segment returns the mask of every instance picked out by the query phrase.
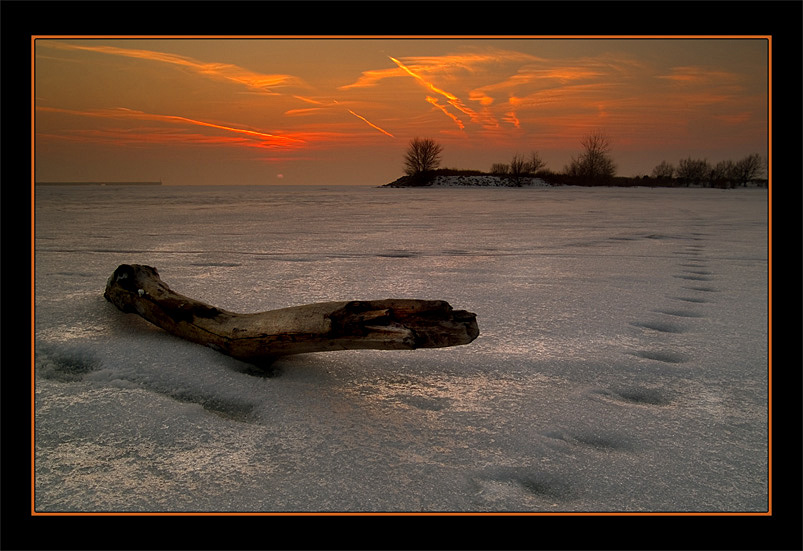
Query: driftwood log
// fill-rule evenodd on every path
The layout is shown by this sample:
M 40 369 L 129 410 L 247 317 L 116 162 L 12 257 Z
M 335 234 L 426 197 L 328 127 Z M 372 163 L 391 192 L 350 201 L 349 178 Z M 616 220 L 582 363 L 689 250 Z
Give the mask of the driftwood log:
M 156 269 L 148 265 L 119 265 L 107 282 L 104 297 L 123 312 L 135 313 L 171 334 L 212 348 L 237 359 L 256 364 L 265 365 L 282 356 L 314 352 L 357 349 L 401 350 L 446 347 L 468 344 L 479 335 L 475 313 L 452 309 L 448 302 L 436 300 L 396 299 L 315 303 L 250 314 L 233 313 L 174 292 L 160 278 Z

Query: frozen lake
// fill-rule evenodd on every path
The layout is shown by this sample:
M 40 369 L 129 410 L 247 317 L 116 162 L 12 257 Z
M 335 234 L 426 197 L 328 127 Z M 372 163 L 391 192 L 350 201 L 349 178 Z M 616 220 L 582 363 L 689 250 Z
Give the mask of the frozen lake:
M 357 187 L 88 187 L 38 187 L 35 202 L 35 509 L 39 512 L 409 512 L 762 512 L 768 509 L 768 190 L 569 188 L 519 189 L 400 189 Z M 276 377 L 258 377 L 244 364 L 207 348 L 177 339 L 132 314 L 123 314 L 102 298 L 107 277 L 123 262 L 153 265 L 172 290 L 228 310 L 247 313 L 321 301 L 397 298 L 441 299 L 476 314 L 481 336 L 468 346 L 414 351 L 344 351 L 296 356 L 278 361 Z

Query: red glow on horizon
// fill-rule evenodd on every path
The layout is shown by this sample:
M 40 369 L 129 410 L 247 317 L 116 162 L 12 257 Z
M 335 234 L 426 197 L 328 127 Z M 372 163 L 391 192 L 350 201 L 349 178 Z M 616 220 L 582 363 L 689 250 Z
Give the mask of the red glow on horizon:
M 223 125 L 176 115 L 168 115 L 152 114 L 126 108 L 120 108 L 108 110 L 100 110 L 84 111 L 42 107 L 37 107 L 37 111 L 59 113 L 82 116 L 117 119 L 122 118 L 131 118 L 139 120 L 150 120 L 193 125 L 223 130 L 229 132 L 260 138 L 263 146 L 292 148 L 307 143 L 304 139 L 287 136 L 281 136 L 269 133 Z
M 708 41 L 673 43 L 599 41 L 599 49 L 567 39 L 565 49 L 557 41 L 525 40 L 365 40 L 297 40 L 291 45 L 280 39 L 222 40 L 220 48 L 202 39 L 172 42 L 168 39 L 119 39 L 41 38 L 35 39 L 35 140 L 54 160 L 69 158 L 64 148 L 80 144 L 82 163 L 105 162 L 109 152 L 94 154 L 102 145 L 135 147 L 144 160 L 153 153 L 146 149 L 208 146 L 209 155 L 224 160 L 260 161 L 258 151 L 272 158 L 322 162 L 349 157 L 359 164 L 368 154 L 375 163 L 404 153 L 399 143 L 416 136 L 429 135 L 443 141 L 447 155 L 483 163 L 493 155 L 502 162 L 512 151 L 536 150 L 563 162 L 581 148 L 580 139 L 593 129 L 604 128 L 614 143 L 614 152 L 634 159 L 634 151 L 670 157 L 681 148 L 688 154 L 711 157 L 765 150 L 768 98 L 761 86 L 767 82 L 760 48 L 724 46 L 708 57 Z M 176 164 L 193 154 L 176 155 Z

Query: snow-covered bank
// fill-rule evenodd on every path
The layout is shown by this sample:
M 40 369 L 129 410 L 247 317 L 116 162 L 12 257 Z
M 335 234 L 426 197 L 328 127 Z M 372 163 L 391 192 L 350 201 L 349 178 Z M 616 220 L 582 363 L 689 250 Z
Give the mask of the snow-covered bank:
M 512 178 L 492 175 L 450 176 L 438 175 L 431 182 L 431 187 L 463 187 L 467 186 L 490 187 L 545 187 L 550 185 L 541 178 L 531 177 L 521 177 L 517 181 Z
M 402 177 L 383 187 L 547 187 L 551 185 L 539 177 L 520 177 L 517 180 L 511 177 L 485 174 L 487 175 L 437 175 L 427 183 L 421 186 L 417 186 L 409 184 L 409 177 Z

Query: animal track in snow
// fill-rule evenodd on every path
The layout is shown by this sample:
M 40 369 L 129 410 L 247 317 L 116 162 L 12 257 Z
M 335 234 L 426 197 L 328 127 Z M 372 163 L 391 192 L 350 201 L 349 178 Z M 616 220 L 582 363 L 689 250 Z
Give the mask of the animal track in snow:
M 668 297 L 673 300 L 697 304 L 703 304 L 711 302 L 703 298 L 696 297 L 678 296 Z
M 80 347 L 68 347 L 56 347 L 37 350 L 35 355 L 36 361 L 36 370 L 42 378 L 64 382 L 75 382 L 83 380 L 85 376 L 101 367 L 101 361 L 94 356 L 91 352 Z
M 711 281 L 713 278 L 708 275 L 702 275 L 690 273 L 686 273 L 682 274 L 677 274 L 672 277 L 680 279 L 695 281 Z
M 715 292 L 719 291 L 716 288 L 708 286 L 683 286 L 683 290 L 684 289 L 703 292 Z
M 646 321 L 631 322 L 630 325 L 641 328 L 666 333 L 681 333 L 686 332 L 684 328 L 676 324 L 662 321 Z
M 631 387 L 614 390 L 596 389 L 590 391 L 590 395 L 595 398 L 605 401 L 625 405 L 632 405 L 649 407 L 656 406 L 668 406 L 673 402 L 672 398 L 664 391 L 660 389 L 640 387 Z
M 553 505 L 575 498 L 576 491 L 565 477 L 559 476 L 530 467 L 492 467 L 472 480 L 475 497 L 480 499 L 483 505 L 491 505 L 497 507 L 508 502 L 521 502 L 522 497 L 538 498 L 540 500 L 546 500 Z
M 678 364 L 687 362 L 688 360 L 685 355 L 670 351 L 641 350 L 635 352 L 634 355 L 646 359 L 672 364 Z
M 250 415 L 254 409 L 254 405 L 244 402 L 239 402 L 232 400 L 223 399 L 216 397 L 208 397 L 202 396 L 196 393 L 167 392 L 156 390 L 155 391 L 181 402 L 198 404 L 211 413 L 223 418 L 241 422 L 249 422 Z
M 553 429 L 542 433 L 542 435 L 550 439 L 560 441 L 573 446 L 577 446 L 591 449 L 599 451 L 626 451 L 632 449 L 633 445 L 628 437 L 621 435 L 601 433 L 597 431 L 587 430 L 575 430 L 569 431 L 561 429 Z
M 662 309 L 661 309 L 654 310 L 654 312 L 663 314 L 671 316 L 687 318 L 701 318 L 705 316 L 700 313 L 689 310 Z M 686 300 L 688 299 L 676 298 L 676 300 Z M 697 302 L 695 300 L 691 302 Z

